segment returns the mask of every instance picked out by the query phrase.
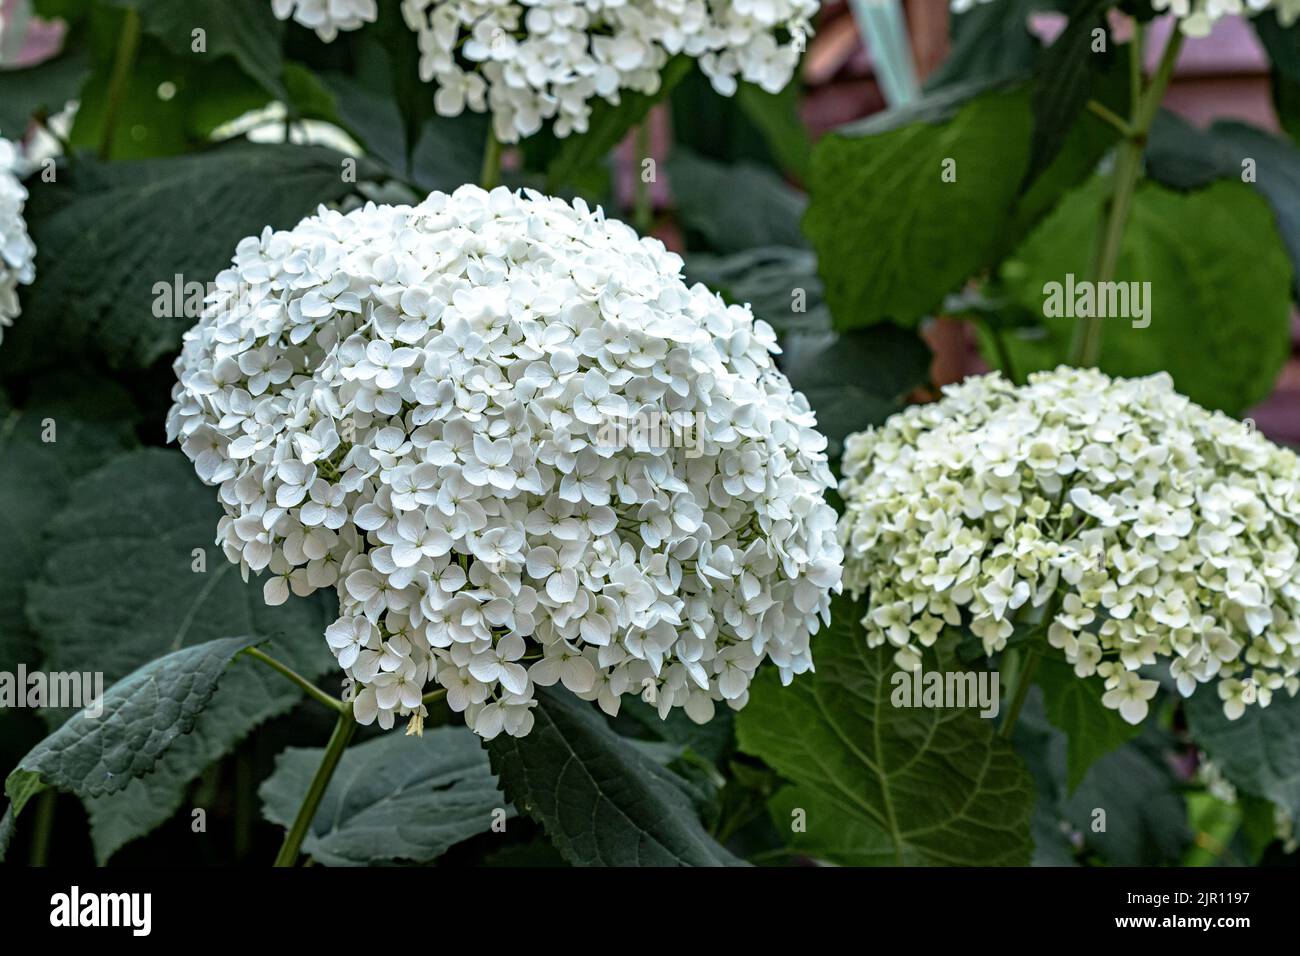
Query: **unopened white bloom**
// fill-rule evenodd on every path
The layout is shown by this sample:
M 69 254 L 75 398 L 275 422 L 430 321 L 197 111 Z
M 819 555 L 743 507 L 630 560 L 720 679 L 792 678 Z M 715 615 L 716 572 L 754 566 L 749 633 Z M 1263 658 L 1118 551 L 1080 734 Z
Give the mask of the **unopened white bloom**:
M 35 276 L 35 246 L 29 235 L 24 217 L 24 206 L 29 194 L 18 177 L 22 162 L 17 147 L 7 140 L 0 138 L 0 342 L 2 342 L 5 328 L 11 326 L 21 311 L 18 294 L 18 285 L 31 283 Z
M 845 585 L 871 604 L 864 623 L 871 646 L 895 645 L 899 667 L 916 668 L 921 647 L 933 641 L 934 621 L 971 629 L 991 655 L 1003 649 L 1016 624 L 1047 626 L 1047 640 L 1084 677 L 1099 673 L 1105 681 L 1104 703 L 1135 724 L 1145 716 L 1158 685 L 1136 673 L 1143 667 L 1166 663 L 1184 696 L 1214 680 L 1226 715 L 1235 719 L 1249 706 L 1266 706 L 1278 688 L 1294 694 L 1300 685 L 1300 470 L 1297 456 L 1230 418 L 1201 408 L 1175 392 L 1168 375 L 1112 380 L 1098 371 L 1064 368 L 1035 375 L 1019 389 L 995 373 L 946 388 L 940 402 L 909 408 L 875 429 L 847 439 L 840 490 L 847 506 L 840 530 L 846 553 Z
M 624 92 L 656 93 L 661 71 L 670 58 L 681 53 L 696 59 L 719 93 L 730 96 L 742 79 L 775 94 L 790 82 L 818 9 L 818 0 L 441 0 L 404 0 L 402 7 L 407 24 L 419 34 L 421 76 L 438 84 L 434 107 L 443 115 L 457 115 L 465 109 L 492 113 L 496 135 L 502 142 L 515 142 L 538 131 L 550 119 L 557 137 L 587 131 L 592 101 L 598 98 L 617 104 Z
M 1153 0 L 1152 7 L 1158 13 L 1168 12 L 1178 19 L 1180 30 L 1186 35 L 1193 37 L 1203 37 L 1209 35 L 1215 23 L 1224 16 L 1237 15 L 1251 16 L 1267 9 L 1275 9 L 1278 22 L 1285 27 L 1292 25 L 1300 14 L 1300 0 Z M 995 0 L 951 0 L 951 8 L 956 13 L 963 13 L 975 7 Z
M 345 31 L 355 30 L 367 23 L 375 22 L 378 10 L 376 0 L 272 0 L 272 6 L 275 16 L 283 21 L 292 18 L 301 25 L 316 32 L 321 39 L 327 42 L 332 41 L 340 30 Z
M 226 509 L 216 532 L 228 559 L 265 577 L 265 599 L 275 604 L 326 586 L 337 588 L 341 612 L 325 639 L 356 687 L 357 718 L 390 727 L 398 716 L 422 717 L 421 692 L 444 687 L 448 704 L 484 737 L 529 732 L 536 685 L 563 687 L 615 714 L 623 693 L 651 698 L 663 717 L 674 707 L 707 721 L 719 701 L 739 709 L 758 664 L 772 659 L 786 680 L 812 667 L 810 640 L 829 615 L 829 595 L 839 589 L 842 552 L 824 490 L 834 485 L 812 411 L 775 366 L 773 329 L 700 285 L 686 287 L 679 256 L 597 211 L 538 195 L 465 186 L 450 196 L 435 192 L 417 207 L 368 205 L 345 215 L 323 209 L 294 228 L 241 241 L 200 322 L 186 334 L 167 426 Z M 674 417 L 696 422 L 696 435 L 608 441 L 616 420 Z

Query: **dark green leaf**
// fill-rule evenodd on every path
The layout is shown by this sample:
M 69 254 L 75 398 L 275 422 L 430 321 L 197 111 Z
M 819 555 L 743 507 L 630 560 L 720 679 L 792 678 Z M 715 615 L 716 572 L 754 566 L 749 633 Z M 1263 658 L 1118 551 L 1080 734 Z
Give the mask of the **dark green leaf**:
M 345 751 L 304 841 L 303 852 L 322 864 L 332 866 L 359 866 L 398 862 L 430 863 L 455 844 L 491 829 L 494 822 L 514 815 L 495 781 L 479 738 L 464 726 L 446 726 L 426 732 L 420 739 L 391 732 Z M 290 827 L 324 753 L 323 749 L 289 748 L 278 757 L 275 773 L 260 786 L 264 817 L 274 824 Z
M 1070 5 L 1068 27 L 1042 55 L 1035 68 L 1031 106 L 1034 119 L 1029 158 L 1022 188 L 1029 186 L 1038 178 L 1065 145 L 1070 130 L 1077 123 L 1093 91 L 1106 54 L 1093 51 L 1093 31 L 1104 27 L 1103 14 L 1109 0 L 1076 0 Z
M 48 552 L 43 530 L 63 505 L 74 480 L 134 444 L 131 402 L 118 386 L 104 380 L 76 373 L 54 376 L 39 383 L 23 409 L 12 408 L 0 393 L 0 538 L 6 543 L 0 550 L 0 671 L 13 672 L 20 661 L 34 666 L 38 653 L 23 614 L 24 590 L 28 581 L 38 574 Z
M 722 253 L 735 253 L 759 247 L 803 248 L 807 245 L 798 225 L 807 205 L 807 199 L 771 171 L 755 164 L 744 162 L 729 166 L 702 158 L 687 150 L 676 149 L 668 165 L 680 219 L 688 227 L 704 236 L 713 250 Z
M 1055 5 L 1049 0 L 999 0 L 999 3 L 981 3 L 951 17 L 951 51 L 944 61 L 926 80 L 926 90 L 933 90 L 961 82 L 997 80 L 1028 75 L 1041 49 L 1041 44 L 1028 30 L 1028 19 L 1034 10 Z
M 813 642 L 816 673 L 802 675 L 784 689 L 775 670 L 760 671 L 751 688 L 749 704 L 737 716 L 739 749 L 763 760 L 800 788 L 799 798 L 815 802 L 807 817 L 807 839 L 831 862 L 889 861 L 897 864 L 1008 865 L 1027 863 L 1031 852 L 1029 824 L 1033 801 L 1030 777 L 1008 742 L 996 737 L 992 722 L 981 718 L 976 709 L 900 708 L 892 705 L 893 647 L 868 648 L 860 622 L 864 606 L 845 597 L 833 600 L 831 626 Z M 925 670 L 957 670 L 949 640 L 926 654 Z
M 30 797 L 48 786 L 88 797 L 120 791 L 131 779 L 148 772 L 173 741 L 190 730 L 196 718 L 211 699 L 221 675 L 232 658 L 259 638 L 232 637 L 181 648 L 143 666 L 104 692 L 102 713 L 96 718 L 81 710 L 28 753 L 6 779 L 5 790 L 16 817 Z
M 283 101 L 289 98 L 282 79 L 283 59 L 280 42 L 284 24 L 275 17 L 270 4 L 257 0 L 185 0 L 184 4 L 170 0 L 111 0 L 115 5 L 139 9 L 142 31 L 158 38 L 169 51 L 180 56 L 192 56 L 202 62 L 228 56 L 234 59 L 243 71 L 269 93 Z M 194 30 L 203 30 L 205 51 L 195 51 Z
M 827 296 L 837 327 L 844 329 L 889 319 L 912 325 L 937 306 L 970 275 L 987 265 L 999 242 L 994 223 L 1003 222 L 1015 199 L 1030 126 L 1024 92 L 990 92 L 965 104 L 947 123 L 920 122 L 876 135 L 829 134 L 815 147 L 805 229 L 816 250 Z M 941 180 L 948 163 L 955 163 L 955 182 Z
M 77 349 L 102 353 L 114 367 L 145 367 L 177 350 L 182 332 L 196 322 L 195 316 L 154 317 L 159 282 L 170 289 L 178 275 L 186 282 L 209 283 L 230 261 L 238 241 L 265 228 L 290 228 L 321 204 L 339 200 L 353 189 L 341 176 L 341 156 L 323 148 L 236 143 L 200 154 L 172 159 L 100 164 L 83 155 L 74 165 L 59 170 L 57 183 L 34 183 L 25 216 L 38 251 L 36 282 L 24 292 L 24 318 L 11 329 L 0 352 L 0 371 L 41 368 L 62 361 Z
M 1179 189 L 1197 188 L 1220 178 L 1242 181 L 1252 172 L 1251 183 L 1273 210 L 1277 227 L 1291 259 L 1294 274 L 1293 295 L 1300 301 L 1300 150 L 1293 143 L 1246 124 L 1233 121 L 1218 121 L 1204 132 L 1167 113 L 1158 117 L 1147 153 L 1148 168 L 1153 178 Z
M 762 133 L 770 150 L 784 171 L 801 179 L 807 175 L 811 158 L 811 144 L 808 132 L 799 113 L 799 87 L 797 83 L 788 84 L 780 93 L 772 94 L 753 84 L 741 83 L 736 94 L 736 101 L 745 115 Z
M 545 689 L 539 692 L 533 731 L 523 738 L 499 737 L 487 744 L 493 766 L 506 793 L 517 807 L 541 823 L 554 846 L 575 866 L 730 866 L 740 862 L 712 839 L 702 827 L 680 780 L 609 728 L 596 709 L 566 693 Z
M 1139 735 L 1140 727 L 1128 724 L 1116 711 L 1102 704 L 1103 685 L 1100 678 L 1078 678 L 1070 665 L 1053 657 L 1040 661 L 1035 680 L 1043 690 L 1047 719 L 1065 734 L 1068 740 L 1066 785 L 1068 793 L 1073 793 L 1083 780 L 1088 770 L 1098 759 Z
M 1016 747 L 1033 773 L 1038 794 L 1034 815 L 1035 865 L 1073 865 L 1078 856 L 1093 856 L 1113 866 L 1177 864 L 1191 839 L 1181 785 L 1170 759 L 1175 743 L 1171 736 L 1148 722 L 1141 736 L 1096 760 L 1073 795 L 1067 793 L 1068 744 L 1065 735 L 1046 722 L 1038 688 L 1034 688 L 1013 733 Z
M 782 339 L 793 333 L 831 332 L 830 314 L 824 303 L 822 282 L 818 275 L 815 255 L 807 249 L 780 246 L 756 248 L 724 256 L 693 252 L 688 256 L 686 266 L 689 282 L 702 282 L 731 302 L 750 305 L 755 317 L 769 323 Z
M 831 457 L 838 457 L 845 437 L 879 423 L 903 407 L 909 394 L 928 380 L 932 352 L 916 333 L 887 323 L 840 333 L 795 334 L 785 337 L 780 364 L 795 388 L 804 394 L 817 414 L 818 428 L 829 440 Z
M 334 666 L 321 635 L 338 610 L 331 591 L 271 608 L 264 605 L 259 581 L 242 584 L 237 571 L 212 544 L 220 511 L 213 489 L 202 486 L 180 452 L 152 449 L 125 454 L 77 483 L 59 515 L 49 524 L 46 568 L 28 590 L 28 615 L 39 636 L 47 668 L 57 671 L 102 671 L 109 683 L 163 654 L 235 631 L 271 640 L 268 651 L 311 680 Z M 232 667 L 190 735 L 178 741 L 147 776 L 118 788 L 122 792 L 86 800 L 98 859 L 103 862 L 123 844 L 150 831 L 178 810 L 188 784 L 262 722 L 291 709 L 302 697 L 297 688 L 254 661 L 241 659 Z M 194 549 L 204 550 L 206 571 L 194 572 Z M 43 712 L 58 720 L 59 712 Z
M 1300 697 L 1292 698 L 1284 692 L 1276 693 L 1268 707 L 1250 706 L 1235 722 L 1224 715 L 1221 701 L 1211 687 L 1202 687 L 1184 704 L 1192 739 L 1220 768 L 1228 780 L 1242 792 L 1271 800 L 1284 808 L 1295 818 L 1300 818 Z
M 1136 190 L 1114 280 L 1150 283 L 1146 318 L 1106 318 L 1099 367 L 1109 374 L 1128 377 L 1168 370 L 1180 391 L 1203 406 L 1239 414 L 1269 394 L 1290 349 L 1290 305 L 1291 267 L 1268 206 L 1241 183 L 1221 182 L 1195 193 L 1179 194 L 1148 181 Z M 1042 314 L 1048 296 L 1047 283 L 1060 283 L 1063 301 L 1067 275 L 1081 281 L 1089 275 L 1091 252 L 1108 183 L 1099 177 L 1067 198 L 1004 265 L 1001 273 L 1008 289 L 1023 305 Z M 1050 318 L 1033 335 L 1012 333 L 1005 336 L 1019 372 L 1053 368 L 1066 359 L 1075 319 L 1068 315 Z

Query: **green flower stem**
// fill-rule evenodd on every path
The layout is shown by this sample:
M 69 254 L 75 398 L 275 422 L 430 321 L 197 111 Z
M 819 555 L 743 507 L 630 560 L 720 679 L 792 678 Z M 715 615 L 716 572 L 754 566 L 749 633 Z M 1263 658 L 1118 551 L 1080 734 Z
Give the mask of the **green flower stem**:
M 119 35 L 115 59 L 109 82 L 99 150 L 100 160 L 109 160 L 116 131 L 118 115 L 130 80 L 139 44 L 140 32 L 140 19 L 138 9 L 129 6 L 125 11 L 122 29 Z
M 642 170 L 644 161 L 651 156 L 651 134 L 650 119 L 648 115 L 637 129 L 635 135 L 635 162 L 633 167 L 634 183 L 634 214 L 633 223 L 638 233 L 643 236 L 648 236 L 653 228 L 653 208 L 650 183 L 645 181 Z
M 1043 644 L 1064 600 L 1065 593 L 1064 589 L 1058 589 L 1047 602 L 1038 629 L 1027 641 L 1025 659 L 1016 673 L 1015 685 L 1011 698 L 1010 708 L 998 731 L 998 736 L 1005 739 L 1011 736 L 1026 699 L 1042 654 Z
M 248 647 L 242 653 L 268 666 L 301 688 L 308 696 L 341 714 L 350 712 L 350 706 L 326 693 L 287 666 L 255 647 Z
M 47 788 L 38 798 L 33 836 L 29 857 L 29 864 L 33 867 L 47 867 L 50 840 L 53 830 L 53 824 L 57 799 L 57 791 Z
M 1041 656 L 1041 649 L 1036 645 L 1029 648 L 1025 659 L 1017 674 L 1016 683 L 1009 710 L 998 732 L 998 736 L 1005 739 L 1011 736 L 1025 701 Z
M 322 798 L 348 744 L 356 731 L 357 724 L 349 704 L 340 714 L 320 765 L 313 778 L 295 819 L 274 862 L 274 867 L 293 867 L 298 859 L 302 843 L 319 807 Z
M 425 694 L 422 698 L 422 704 L 427 705 L 445 698 L 447 692 L 446 689 L 438 689 Z
M 994 345 L 1001 370 L 1007 379 L 1017 385 L 1023 384 L 1017 373 L 1012 356 L 1001 329 L 993 322 L 987 320 L 984 324 L 988 334 Z
M 1106 202 L 1091 272 L 1092 282 L 1099 283 L 1112 281 L 1116 268 L 1133 198 L 1142 170 L 1142 161 L 1150 129 L 1172 77 L 1183 40 L 1183 34 L 1175 27 L 1165 48 L 1156 72 L 1145 89 L 1140 91 L 1141 77 L 1142 32 L 1139 26 L 1130 45 L 1130 67 L 1133 85 L 1131 115 L 1126 124 L 1127 134 L 1118 151 L 1112 176 L 1111 193 Z M 1098 316 L 1077 319 L 1070 354 L 1070 364 L 1078 366 L 1094 366 L 1099 358 L 1104 320 Z
M 479 185 L 484 189 L 489 191 L 499 184 L 500 178 L 502 154 L 502 145 L 496 136 L 494 129 L 490 122 L 488 130 Z

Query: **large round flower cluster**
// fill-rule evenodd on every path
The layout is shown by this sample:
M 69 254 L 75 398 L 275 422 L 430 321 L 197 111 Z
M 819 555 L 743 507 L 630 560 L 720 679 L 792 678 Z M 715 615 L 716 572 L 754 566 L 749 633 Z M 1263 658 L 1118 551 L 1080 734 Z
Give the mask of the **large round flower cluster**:
M 600 212 L 540 195 L 464 186 L 451 195 L 434 193 L 416 207 L 367 205 L 346 215 L 323 209 L 294 228 L 242 240 L 198 324 L 186 334 L 167 425 L 206 482 L 220 485 L 219 541 L 229 559 L 252 571 L 268 570 L 267 602 L 337 585 L 342 613 L 325 635 L 340 664 L 360 688 L 353 709 L 362 723 L 411 715 L 418 730 L 431 684 L 483 737 L 529 732 L 535 685 L 557 684 L 615 714 L 625 692 L 705 722 L 719 701 L 739 709 L 759 662 L 770 657 L 786 679 L 811 667 L 810 638 L 828 617 L 830 592 L 839 589 L 842 551 L 824 491 L 834 485 L 812 411 L 773 364 L 774 333 L 751 312 L 681 278 L 682 259 Z
M 1181 32 L 1192 37 L 1208 36 L 1217 21 L 1229 15 L 1253 15 L 1267 9 L 1274 9 L 1281 26 L 1288 27 L 1300 17 L 1300 0 L 1153 0 L 1153 8 L 1157 13 L 1168 12 L 1178 19 Z M 955 13 L 962 13 L 979 5 L 994 0 L 951 0 L 951 7 Z
M 30 284 L 35 276 L 35 246 L 28 233 L 24 216 L 24 206 L 29 193 L 19 180 L 20 158 L 17 146 L 0 137 L 0 343 L 5 330 L 21 312 L 17 289 L 19 284 Z
M 327 42 L 332 41 L 340 31 L 355 30 L 367 23 L 374 23 L 378 13 L 377 0 L 272 0 L 272 8 L 276 17 L 282 20 L 292 18 L 301 25 L 316 32 L 321 39 Z
M 1005 647 L 1015 625 L 1041 622 L 1080 678 L 1099 673 L 1106 683 L 1104 702 L 1134 724 L 1144 717 L 1158 682 L 1140 676 L 1139 668 L 1166 660 L 1183 695 L 1213 679 L 1230 719 L 1256 701 L 1263 707 L 1280 687 L 1294 694 L 1300 683 L 1300 465 L 1294 452 L 1280 448 L 1240 422 L 1202 408 L 1174 391 L 1168 375 L 1112 380 L 1098 371 L 1064 368 L 1031 376 L 1028 384 L 1017 388 L 995 373 L 950 386 L 940 402 L 908 408 L 881 427 L 847 439 L 840 490 L 848 508 L 840 526 L 846 553 L 845 585 L 853 594 L 869 594 L 868 642 L 896 646 L 898 666 L 913 670 L 945 625 L 969 627 L 991 655 Z
M 594 98 L 618 103 L 621 91 L 653 93 L 659 88 L 660 72 L 671 56 L 683 53 L 697 59 L 719 94 L 733 95 L 739 77 L 774 93 L 785 87 L 792 77 L 819 5 L 817 0 L 445 0 L 403 0 L 403 12 L 409 26 L 419 34 L 421 78 L 438 82 L 434 107 L 443 115 L 457 116 L 466 108 L 492 112 L 496 136 L 503 142 L 515 142 L 536 132 L 552 117 L 557 137 L 586 131 Z

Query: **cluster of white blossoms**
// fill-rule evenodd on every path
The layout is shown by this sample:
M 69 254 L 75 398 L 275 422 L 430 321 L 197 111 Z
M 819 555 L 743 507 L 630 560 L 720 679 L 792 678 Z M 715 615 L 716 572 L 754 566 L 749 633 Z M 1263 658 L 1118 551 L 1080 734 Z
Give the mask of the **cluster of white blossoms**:
M 617 104 L 623 90 L 651 94 L 659 89 L 660 72 L 671 57 L 682 53 L 696 59 L 718 93 L 732 96 L 740 78 L 775 94 L 790 83 L 819 6 L 816 0 L 474 0 L 403 0 L 403 16 L 419 37 L 421 77 L 436 82 L 435 108 L 441 115 L 458 116 L 466 107 L 477 112 L 491 111 L 497 139 L 512 143 L 537 132 L 550 119 L 557 137 L 586 131 L 594 98 Z
M 1209 35 L 1215 23 L 1226 16 L 1251 16 L 1267 9 L 1275 10 L 1277 18 L 1282 26 L 1289 27 L 1300 17 L 1300 0 L 1153 0 L 1152 6 L 1157 13 L 1168 12 L 1178 19 L 1181 32 L 1192 37 L 1203 37 Z M 952 0 L 951 7 L 954 12 L 961 13 L 993 0 Z
M 377 0 L 272 0 L 272 8 L 276 17 L 282 20 L 293 19 L 301 25 L 316 32 L 321 39 L 327 42 L 332 41 L 340 31 L 354 30 L 377 19 Z
M 29 194 L 18 177 L 22 164 L 18 148 L 10 141 L 0 138 L 0 342 L 2 342 L 5 328 L 11 326 L 21 311 L 18 294 L 18 284 L 31 284 L 35 276 L 35 246 L 29 235 L 24 217 L 24 207 Z
M 535 686 L 558 684 L 614 714 L 625 692 L 708 721 L 718 701 L 739 709 L 761 660 L 771 658 L 786 680 L 811 668 L 810 639 L 829 617 L 830 592 L 839 590 L 842 552 L 825 490 L 835 486 L 813 412 L 774 365 L 775 333 L 749 311 L 681 278 L 682 259 L 602 213 L 537 194 L 463 187 L 451 195 L 435 192 L 416 207 L 368 204 L 345 215 L 323 209 L 291 229 L 242 240 L 198 324 L 186 333 L 167 426 L 206 483 L 220 485 L 219 544 L 246 571 L 270 571 L 264 595 L 269 603 L 337 586 L 341 614 L 325 637 L 356 688 L 355 716 L 388 727 L 401 715 L 418 731 L 430 688 L 444 688 L 448 704 L 484 737 L 530 731 Z M 695 422 L 690 448 L 678 447 L 671 429 L 632 429 L 626 446 L 607 442 L 610 423 L 627 419 Z
M 945 626 L 966 626 L 992 655 L 1004 648 L 1016 625 L 1048 626 L 1048 639 L 1083 678 L 1098 673 L 1105 681 L 1104 703 L 1133 724 L 1142 720 L 1159 685 L 1138 673 L 1142 667 L 1166 661 L 1183 695 L 1214 679 L 1227 716 L 1236 719 L 1250 703 L 1266 707 L 1275 691 L 1300 689 L 1300 465 L 1294 452 L 1276 446 L 1246 425 L 1202 408 L 1175 392 L 1168 375 L 1113 380 L 1098 371 L 1061 368 L 1016 387 L 995 373 L 948 387 L 937 403 L 911 407 L 876 429 L 848 438 L 843 463 L 845 587 L 870 599 L 864 623 L 871 646 L 894 645 L 898 666 L 912 671 Z

